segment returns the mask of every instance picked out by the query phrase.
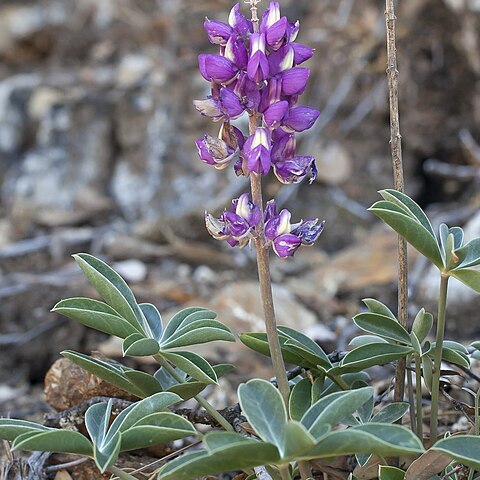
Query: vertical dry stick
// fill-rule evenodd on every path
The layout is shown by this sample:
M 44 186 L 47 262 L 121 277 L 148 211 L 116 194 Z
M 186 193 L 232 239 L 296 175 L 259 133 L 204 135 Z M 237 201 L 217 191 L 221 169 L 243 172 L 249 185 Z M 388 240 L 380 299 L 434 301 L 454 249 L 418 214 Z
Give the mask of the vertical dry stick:
M 398 97 L 398 75 L 395 39 L 395 23 L 394 0 L 386 0 L 386 8 L 385 12 L 387 37 L 387 74 L 389 93 L 390 117 L 390 130 L 391 134 L 390 141 L 393 168 L 394 182 L 395 187 L 398 191 L 403 192 L 404 186 L 401 141 L 399 122 Z M 398 278 L 398 318 L 401 325 L 407 328 L 407 313 L 408 291 L 407 277 L 408 273 L 407 256 L 407 247 L 406 242 L 400 235 L 398 238 L 398 263 L 399 267 Z M 394 397 L 394 401 L 402 401 L 404 396 L 405 384 L 405 359 L 397 363 Z

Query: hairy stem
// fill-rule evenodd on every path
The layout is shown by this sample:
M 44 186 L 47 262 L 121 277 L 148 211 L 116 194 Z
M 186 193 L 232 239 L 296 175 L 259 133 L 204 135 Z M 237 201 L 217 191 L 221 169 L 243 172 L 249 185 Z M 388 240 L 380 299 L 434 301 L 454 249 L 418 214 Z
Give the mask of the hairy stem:
M 448 283 L 449 276 L 442 273 L 440 287 L 438 309 L 437 328 L 433 375 L 432 384 L 431 410 L 430 433 L 430 444 L 432 445 L 436 442 L 438 434 L 438 421 L 439 383 L 441 370 L 442 352 L 445 326 L 446 306 Z
M 385 12 L 387 37 L 387 74 L 389 95 L 390 117 L 390 142 L 394 181 L 395 188 L 402 193 L 404 189 L 404 183 L 401 140 L 399 119 L 398 96 L 398 79 L 399 73 L 397 67 L 395 21 L 394 0 L 386 0 L 386 8 Z M 407 243 L 401 236 L 398 236 L 398 320 L 402 326 L 407 327 L 408 287 Z M 404 396 L 405 386 L 405 368 L 406 364 L 404 358 L 397 363 L 395 379 L 394 401 L 402 401 Z
M 225 430 L 230 431 L 234 431 L 234 429 L 226 419 L 204 398 L 200 394 L 193 397 Z M 161 366 L 176 380 L 180 383 L 184 383 L 183 379 L 179 375 L 166 359 L 164 359 L 161 355 L 157 354 L 154 357 Z
M 417 435 L 422 442 L 423 440 L 423 423 L 422 388 L 421 363 L 421 359 L 420 355 L 415 355 L 415 382 L 416 404 L 416 429 Z
M 108 470 L 112 473 L 118 477 L 123 480 L 138 480 L 137 478 L 129 474 L 121 469 L 116 467 L 112 465 L 113 466 L 108 467 Z
M 336 376 L 334 375 L 328 375 L 328 372 L 327 375 L 338 387 L 345 391 L 350 389 L 349 385 L 345 382 L 341 376 L 341 375 Z

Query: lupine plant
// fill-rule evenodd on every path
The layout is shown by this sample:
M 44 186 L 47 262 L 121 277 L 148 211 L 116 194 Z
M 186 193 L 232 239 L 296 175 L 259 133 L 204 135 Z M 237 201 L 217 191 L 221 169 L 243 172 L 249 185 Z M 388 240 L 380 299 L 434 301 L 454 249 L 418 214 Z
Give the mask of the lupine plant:
M 313 245 L 325 226 L 317 217 L 292 222 L 288 209 L 279 211 L 274 199 L 264 203 L 261 179 L 272 172 L 282 184 L 298 183 L 309 177 L 310 184 L 317 176 L 314 157 L 297 154 L 295 134 L 313 127 L 320 112 L 298 103 L 311 71 L 301 65 L 314 54 L 313 49 L 296 41 L 300 26 L 281 15 L 279 3 L 272 2 L 259 19 L 257 9 L 258 0 L 250 0 L 251 19 L 243 15 L 237 3 L 230 12 L 228 23 L 207 19 L 203 25 L 210 41 L 218 52 L 199 55 L 199 71 L 212 88 L 207 98 L 193 102 L 198 112 L 220 124 L 217 138 L 206 134 L 195 142 L 201 161 L 219 170 L 232 166 L 237 175 L 249 177 L 251 190 L 231 201 L 231 206 L 219 215 L 205 214 L 206 228 L 213 237 L 239 249 L 254 243 L 265 319 L 265 332 L 244 332 L 239 339 L 251 349 L 271 358 L 275 374 L 274 380 L 252 379 L 239 386 L 235 419 L 224 417 L 200 394 L 209 386 L 218 386 L 218 378 L 232 370 L 233 365 L 213 365 L 188 347 L 214 341 L 235 341 L 235 335 L 207 308 L 191 307 L 179 311 L 165 324 L 154 304 L 138 303 L 124 279 L 103 261 L 88 254 L 78 254 L 73 257 L 102 300 L 76 297 L 60 301 L 52 310 L 94 329 L 122 339 L 123 356 L 152 356 L 159 365 L 154 375 L 114 362 L 67 350 L 61 354 L 87 371 L 124 390 L 139 399 L 112 419 L 112 402 L 95 404 L 86 411 L 84 422 L 88 436 L 78 431 L 52 428 L 24 420 L 0 419 L 0 438 L 13 442 L 13 450 L 43 450 L 92 457 L 101 473 L 107 471 L 122 479 L 137 478 L 115 465 L 120 453 L 185 438 L 192 450 L 166 463 L 152 474 L 160 480 L 187 480 L 220 473 L 244 471 L 247 480 L 306 480 L 313 477 L 312 460 L 349 455 L 361 467 L 378 458 L 378 478 L 385 480 L 415 478 L 413 471 L 425 457 L 436 452 L 448 455 L 452 463 L 436 468 L 451 478 L 460 463 L 470 467 L 469 479 L 480 469 L 479 394 L 471 391 L 475 399 L 475 434 L 438 437 L 438 407 L 442 361 L 468 369 L 470 365 L 470 352 L 460 343 L 444 340 L 448 279 L 454 277 L 480 293 L 480 238 L 464 244 L 462 228 L 441 225 L 438 238 L 424 212 L 412 199 L 396 190 L 381 190 L 382 199 L 369 209 L 437 267 L 441 278 L 435 342 L 429 340 L 434 321 L 433 315 L 421 308 L 409 329 L 401 324 L 389 307 L 374 299 L 364 299 L 365 310 L 354 317 L 354 323 L 366 333 L 352 339 L 349 352 L 328 354 L 305 334 L 289 327 L 276 325 L 269 269 L 269 249 L 282 259 L 292 258 L 299 247 Z M 366 369 L 405 360 L 408 367 L 409 402 L 393 402 L 381 409 Z M 199 430 L 174 406 L 192 398 L 207 411 L 212 431 Z M 422 381 L 431 393 L 430 442 L 423 435 Z M 409 410 L 411 429 L 398 423 Z M 233 122 L 243 116 L 248 117 L 248 132 L 241 131 L 242 121 Z M 472 358 L 479 358 L 480 343 L 476 341 Z M 295 366 L 287 372 L 285 363 Z M 427 442 L 431 450 L 423 451 Z

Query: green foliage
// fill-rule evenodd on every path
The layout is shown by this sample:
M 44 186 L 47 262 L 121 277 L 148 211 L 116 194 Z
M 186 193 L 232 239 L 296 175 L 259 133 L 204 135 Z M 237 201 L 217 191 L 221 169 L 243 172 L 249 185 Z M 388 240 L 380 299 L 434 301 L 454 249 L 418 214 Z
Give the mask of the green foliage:
M 405 472 L 402 470 L 398 468 L 390 466 L 379 466 L 379 480 L 403 480 L 405 476 Z
M 376 202 L 369 210 L 386 223 L 429 260 L 442 272 L 454 277 L 480 294 L 480 271 L 469 267 L 480 266 L 480 239 L 476 238 L 463 246 L 464 236 L 463 230 L 459 227 L 449 227 L 444 224 L 440 225 L 438 241 L 427 217 L 421 208 L 411 199 L 407 195 L 390 189 L 379 191 L 384 200 Z
M 460 435 L 456 436 L 451 436 L 436 442 L 432 449 L 438 451 L 445 453 L 458 462 L 480 471 L 480 437 L 469 435 Z
M 91 441 L 77 431 L 48 428 L 31 422 L 11 419 L 0 419 L 0 437 L 12 441 L 14 450 L 34 451 L 38 450 L 83 455 L 94 459 L 100 471 L 103 472 L 115 462 L 120 452 L 165 443 L 188 436 L 198 434 L 193 426 L 185 419 L 175 414 L 163 411 L 182 400 L 177 394 L 163 391 L 131 405 L 120 413 L 110 426 L 112 402 L 95 404 L 88 409 L 85 415 L 85 424 Z
M 77 254 L 74 258 L 92 285 L 105 302 L 84 298 L 73 298 L 60 301 L 52 310 L 88 326 L 123 339 L 122 351 L 124 355 L 139 356 L 159 355 L 169 361 L 199 382 L 196 389 L 201 389 L 201 384 L 216 383 L 218 379 L 212 366 L 199 355 L 184 351 L 176 351 L 177 348 L 215 341 L 234 341 L 235 339 L 230 329 L 217 320 L 214 312 L 202 307 L 189 307 L 175 314 L 164 330 L 161 316 L 154 305 L 146 303 L 138 304 L 133 293 L 119 274 L 102 261 L 88 254 Z M 140 374 L 130 373 L 126 379 L 125 373 L 103 363 L 92 361 L 69 352 L 71 359 L 91 372 L 140 397 L 151 394 L 156 386 L 154 381 Z

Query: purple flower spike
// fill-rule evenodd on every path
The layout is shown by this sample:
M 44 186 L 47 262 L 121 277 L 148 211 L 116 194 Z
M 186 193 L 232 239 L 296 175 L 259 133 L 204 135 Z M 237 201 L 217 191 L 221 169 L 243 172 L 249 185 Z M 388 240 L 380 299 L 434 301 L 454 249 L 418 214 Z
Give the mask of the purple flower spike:
M 289 43 L 294 42 L 298 34 L 300 27 L 299 21 L 298 20 L 294 23 L 289 23 L 287 27 L 287 38 Z
M 288 44 L 281 47 L 276 51 L 274 51 L 270 54 L 268 58 L 269 70 L 270 75 L 273 76 L 278 74 L 293 67 L 294 57 L 294 51 L 292 47 Z
M 276 203 L 274 199 L 267 201 L 265 208 L 264 217 L 264 222 L 266 225 L 268 221 L 273 217 L 277 215 L 277 210 Z
M 310 69 L 306 68 L 293 68 L 283 72 L 282 77 L 281 86 L 282 84 L 282 93 L 287 96 L 296 95 L 301 95 L 305 90 L 308 79 L 310 75 Z
M 324 228 L 325 221 L 319 222 L 319 219 L 308 219 L 301 222 L 302 223 L 291 232 L 291 233 L 299 237 L 303 245 L 310 246 L 315 242 L 322 232 Z
M 266 175 L 270 169 L 271 161 L 270 153 L 271 145 L 271 138 L 269 130 L 260 126 L 255 132 L 254 135 L 250 136 L 245 143 L 243 151 L 246 162 L 246 167 L 249 172 L 254 172 L 260 174 Z
M 259 208 L 249 200 L 249 196 L 246 192 L 237 199 L 232 202 L 234 212 L 238 215 L 245 219 L 249 225 L 253 227 L 257 226 L 259 222 L 261 217 L 261 213 Z
M 250 226 L 246 220 L 239 215 L 235 213 L 231 212 L 224 212 L 224 216 L 225 222 L 230 233 L 236 240 L 240 240 L 246 236 L 250 231 Z
M 207 33 L 209 39 L 212 44 L 216 44 L 218 45 L 225 46 L 228 40 L 233 33 L 233 29 L 228 25 L 220 21 L 210 20 L 209 21 L 208 17 L 204 23 L 204 27 Z
M 301 244 L 301 240 L 298 236 L 291 234 L 285 234 L 276 238 L 273 242 L 273 249 L 276 254 L 281 258 L 292 257 Z
M 232 35 L 226 44 L 224 54 L 225 58 L 229 59 L 239 70 L 247 68 L 248 54 L 247 49 L 243 40 L 235 35 Z
M 267 86 L 262 90 L 261 102 L 258 107 L 258 110 L 263 113 L 269 106 L 280 101 L 281 97 L 281 83 L 280 79 L 276 77 L 272 77 L 268 82 Z
M 205 222 L 207 230 L 212 237 L 218 240 L 222 240 L 226 239 L 231 235 L 227 228 L 225 222 L 223 218 L 217 219 L 207 212 L 205 212 Z
M 231 9 L 228 21 L 230 26 L 240 35 L 243 36 L 247 35 L 249 33 L 253 33 L 253 25 L 251 21 L 247 20 L 245 16 L 240 13 L 240 4 L 238 3 Z
M 288 210 L 284 209 L 279 214 L 272 217 L 266 222 L 265 227 L 265 234 L 266 238 L 270 240 L 274 240 L 279 236 L 285 234 L 290 233 L 291 229 L 291 224 L 290 222 L 291 218 L 291 214 Z
M 312 57 L 314 52 L 314 50 L 307 46 L 302 44 L 292 42 L 291 44 L 290 44 L 293 49 L 294 53 L 294 65 L 298 65 L 306 61 Z
M 290 109 L 284 121 L 283 125 L 290 131 L 301 132 L 310 128 L 311 128 L 317 119 L 320 113 L 318 110 L 305 106 L 296 106 Z
M 270 2 L 269 8 L 263 13 L 260 28 L 260 32 L 265 32 L 277 22 L 280 20 L 280 6 L 278 2 Z
M 205 79 L 209 81 L 214 81 L 220 83 L 225 83 L 231 81 L 237 74 L 238 69 L 230 60 L 220 55 L 212 54 L 200 54 L 198 58 L 200 70 L 200 72 Z
M 289 108 L 289 105 L 287 101 L 281 101 L 271 105 L 264 113 L 264 119 L 265 123 L 269 128 L 274 129 L 279 127 Z
M 273 166 L 274 173 L 279 181 L 284 184 L 300 183 L 311 171 L 312 176 L 310 180 L 310 184 L 314 181 L 317 175 L 314 158 L 310 156 L 297 156 L 292 159 L 276 163 Z
M 253 33 L 250 38 L 250 57 L 247 68 L 247 74 L 251 80 L 257 83 L 263 82 L 269 76 L 269 64 L 265 52 L 266 51 L 265 34 L 261 33 Z

